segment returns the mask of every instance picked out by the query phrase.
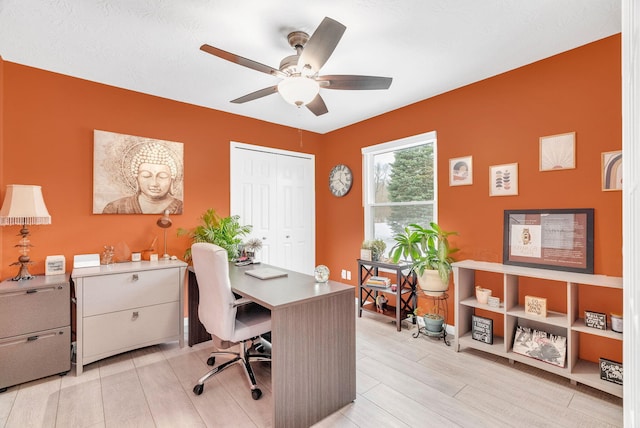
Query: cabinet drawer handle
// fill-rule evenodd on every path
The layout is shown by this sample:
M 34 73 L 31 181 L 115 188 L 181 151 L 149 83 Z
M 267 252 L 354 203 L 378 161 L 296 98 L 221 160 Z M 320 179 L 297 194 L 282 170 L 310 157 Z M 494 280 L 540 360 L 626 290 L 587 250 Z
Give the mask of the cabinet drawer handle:
M 134 311 L 132 314 L 132 320 L 134 320 L 138 319 L 139 315 L 139 312 L 138 311 Z
M 31 294 L 36 293 L 39 291 L 35 289 L 29 289 L 31 290 L 27 290 L 26 293 L 27 294 Z
M 34 341 L 38 339 L 40 337 L 36 335 L 35 336 L 31 336 L 27 338 L 27 341 Z
M 135 281 L 139 280 L 139 278 L 138 274 L 133 274 L 132 277 L 133 281 Z

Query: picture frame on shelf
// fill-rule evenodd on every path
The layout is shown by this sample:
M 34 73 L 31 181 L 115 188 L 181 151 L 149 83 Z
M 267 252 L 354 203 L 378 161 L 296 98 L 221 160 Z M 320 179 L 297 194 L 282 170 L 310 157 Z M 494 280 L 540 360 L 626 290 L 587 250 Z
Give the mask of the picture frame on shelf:
M 585 311 L 584 316 L 585 326 L 588 327 L 597 329 L 602 330 L 607 330 L 607 318 L 605 313 L 602 313 L 590 311 Z
M 513 352 L 533 358 L 560 367 L 565 367 L 567 347 L 566 337 L 552 334 L 539 330 L 518 325 L 516 329 L 513 345 Z
M 547 316 L 547 299 L 545 298 L 526 295 L 524 301 L 524 310 L 526 315 L 544 318 L 548 317 Z
M 539 161 L 539 171 L 548 171 L 572 169 L 576 169 L 575 152 L 575 132 L 566 133 L 540 137 L 539 142 L 539 148 L 540 152 Z
M 504 210 L 503 251 L 503 264 L 550 269 L 592 274 L 594 267 L 594 208 L 589 208 L 582 209 Z
M 495 165 L 489 167 L 489 196 L 511 196 L 518 195 L 518 163 L 513 163 L 509 164 Z
M 600 374 L 600 378 L 603 380 L 614 383 L 619 385 L 623 385 L 623 367 L 622 363 L 621 363 L 604 358 L 599 358 Z
M 473 184 L 473 169 L 472 156 L 464 156 L 466 157 L 453 158 L 449 160 L 449 186 L 460 186 Z
M 472 330 L 471 328 L 472 339 L 488 344 L 493 344 L 493 319 L 474 315 L 472 315 Z
M 46 257 L 45 262 L 45 276 L 65 274 L 66 270 L 66 258 L 62 255 L 52 255 Z
M 622 191 L 622 151 L 612 151 L 610 152 L 604 152 L 601 154 L 602 176 L 602 191 Z

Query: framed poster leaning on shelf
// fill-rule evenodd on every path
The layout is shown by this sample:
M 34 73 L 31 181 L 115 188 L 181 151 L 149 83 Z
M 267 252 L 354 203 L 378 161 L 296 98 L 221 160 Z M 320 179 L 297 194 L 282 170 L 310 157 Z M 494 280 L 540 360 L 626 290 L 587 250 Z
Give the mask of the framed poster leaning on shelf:
M 556 209 L 504 210 L 503 253 L 503 263 L 506 264 L 592 274 L 594 270 L 594 208 L 584 209 Z

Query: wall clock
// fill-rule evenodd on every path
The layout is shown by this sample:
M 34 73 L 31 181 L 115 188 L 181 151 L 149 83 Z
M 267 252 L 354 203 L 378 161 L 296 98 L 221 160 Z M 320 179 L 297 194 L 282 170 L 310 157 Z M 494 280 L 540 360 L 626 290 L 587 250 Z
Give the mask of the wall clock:
M 353 183 L 353 176 L 351 171 L 349 167 L 343 164 L 339 164 L 333 167 L 329 175 L 329 188 L 332 194 L 338 197 L 342 197 L 348 193 Z

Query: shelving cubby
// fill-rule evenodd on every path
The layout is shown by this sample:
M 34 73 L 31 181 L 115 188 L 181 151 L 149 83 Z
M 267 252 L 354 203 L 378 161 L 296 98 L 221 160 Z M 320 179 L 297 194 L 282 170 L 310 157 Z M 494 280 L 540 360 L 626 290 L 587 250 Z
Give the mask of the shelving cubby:
M 466 260 L 454 263 L 455 305 L 455 350 L 465 347 L 476 349 L 506 358 L 511 362 L 519 362 L 566 377 L 573 383 L 578 382 L 622 398 L 622 386 L 600 379 L 599 364 L 580 358 L 580 335 L 584 334 L 602 337 L 617 342 L 622 346 L 623 334 L 607 330 L 600 330 L 586 326 L 579 310 L 580 293 L 589 293 L 590 287 L 601 287 L 622 290 L 622 278 L 517 266 L 505 265 L 498 263 Z M 566 363 L 564 367 L 557 366 L 523 355 L 513 352 L 513 342 L 517 326 L 534 327 L 552 334 L 564 336 L 567 340 Z M 547 317 L 536 317 L 525 313 L 521 294 L 520 283 L 521 278 L 552 281 L 566 288 L 566 307 L 558 311 L 548 311 Z M 482 310 L 494 314 L 496 319 L 501 319 L 503 336 L 494 335 L 493 344 L 487 344 L 471 338 L 471 320 L 476 310 Z M 499 274 L 502 280 L 500 289 L 502 296 L 500 307 L 492 307 L 478 302 L 475 296 L 476 272 Z

